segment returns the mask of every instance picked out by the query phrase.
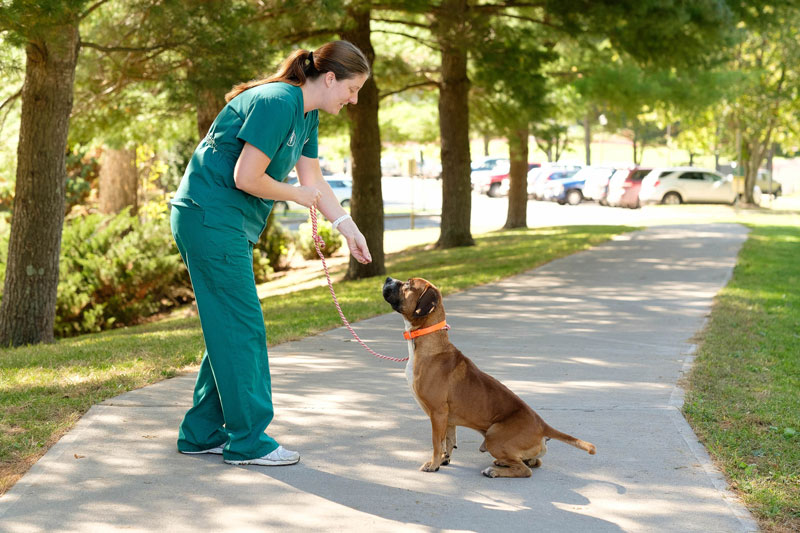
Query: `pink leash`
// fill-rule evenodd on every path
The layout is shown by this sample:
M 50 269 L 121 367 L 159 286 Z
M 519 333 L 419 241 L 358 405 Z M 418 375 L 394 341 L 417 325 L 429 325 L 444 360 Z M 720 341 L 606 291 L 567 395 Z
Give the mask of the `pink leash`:
M 410 358 L 397 358 L 383 355 L 374 351 L 365 344 L 358 336 L 344 315 L 333 288 L 332 282 L 324 256 L 321 251 L 325 244 L 324 240 L 319 236 L 317 226 L 317 214 L 315 206 L 309 207 L 312 224 L 312 235 L 317 253 L 320 257 L 327 280 L 328 286 L 339 315 L 343 323 L 348 329 L 356 340 L 370 353 L 379 358 L 390 360 L 396 362 L 404 362 Z

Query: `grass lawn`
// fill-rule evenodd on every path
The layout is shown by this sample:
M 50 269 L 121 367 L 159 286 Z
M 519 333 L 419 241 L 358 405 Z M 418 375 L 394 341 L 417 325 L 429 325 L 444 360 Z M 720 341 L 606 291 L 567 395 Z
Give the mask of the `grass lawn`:
M 198 318 L 176 317 L 141 326 L 68 339 L 52 344 L 0 350 L 0 495 L 4 492 L 93 405 L 124 392 L 168 378 L 199 362 L 204 349 Z M 447 294 L 528 270 L 552 260 L 593 246 L 632 228 L 603 226 L 571 227 L 505 231 L 476 236 L 476 246 L 445 250 L 426 250 L 419 247 L 386 257 L 387 272 L 394 277 L 405 278 L 415 275 L 430 278 Z M 341 325 L 326 286 L 263 299 L 270 345 L 302 337 Z M 337 296 L 349 320 L 353 321 L 388 312 L 379 292 L 384 279 L 371 279 L 336 283 Z
M 690 423 L 749 508 L 766 531 L 800 531 L 800 226 L 795 215 L 792 225 L 775 225 L 776 220 L 761 219 L 750 225 L 752 232 L 742 249 L 731 282 L 717 295 L 710 319 L 700 338 L 698 353 L 689 382 L 684 411 Z

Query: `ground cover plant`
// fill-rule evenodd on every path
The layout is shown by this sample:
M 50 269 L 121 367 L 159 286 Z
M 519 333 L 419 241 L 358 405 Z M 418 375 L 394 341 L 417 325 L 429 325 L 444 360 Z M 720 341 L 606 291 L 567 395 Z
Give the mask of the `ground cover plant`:
M 168 378 L 199 363 L 203 350 L 199 319 L 188 310 L 184 313 L 153 323 L 67 339 L 51 344 L 0 350 L 0 494 L 4 492 L 93 405 L 124 392 Z M 428 250 L 418 247 L 387 257 L 387 272 L 395 277 L 423 276 L 435 281 L 445 295 L 531 269 L 552 260 L 598 244 L 631 228 L 603 226 L 571 227 L 505 231 L 475 236 L 476 246 L 441 250 Z M 326 288 L 319 287 L 263 299 L 262 304 L 265 310 L 269 343 L 273 345 L 336 327 L 341 323 Z M 353 321 L 388 312 L 379 291 L 384 279 L 373 278 L 348 282 L 337 281 L 337 295 L 348 318 Z M 333 278 L 340 280 L 346 267 L 341 267 Z
M 717 296 L 707 327 L 701 335 L 697 358 L 689 382 L 684 411 L 696 432 L 762 526 L 767 531 L 800 531 L 800 289 L 800 226 L 794 217 L 792 225 L 775 225 L 775 220 L 765 220 L 752 224 L 750 237 L 743 246 L 731 281 Z

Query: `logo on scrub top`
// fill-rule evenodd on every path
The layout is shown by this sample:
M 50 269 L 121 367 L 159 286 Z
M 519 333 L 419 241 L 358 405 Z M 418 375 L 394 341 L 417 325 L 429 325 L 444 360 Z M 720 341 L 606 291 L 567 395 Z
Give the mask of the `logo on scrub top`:
M 287 143 L 287 146 L 294 146 L 294 145 L 296 141 L 296 135 L 295 131 L 292 131 L 291 135 Z

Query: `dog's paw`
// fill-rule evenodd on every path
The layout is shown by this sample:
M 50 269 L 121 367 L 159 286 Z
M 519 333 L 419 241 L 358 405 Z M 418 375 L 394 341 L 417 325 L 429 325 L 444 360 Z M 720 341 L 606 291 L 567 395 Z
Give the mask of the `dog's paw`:
M 538 459 L 530 459 L 523 461 L 528 467 L 533 468 L 538 468 L 542 465 L 542 461 L 541 460 L 537 458 Z
M 420 468 L 421 471 L 426 472 L 435 472 L 439 470 L 439 466 L 433 467 L 432 462 L 425 462 Z
M 491 467 L 485 468 L 482 472 L 483 475 L 490 478 L 494 478 L 498 477 L 498 473 L 496 472 L 495 468 Z

